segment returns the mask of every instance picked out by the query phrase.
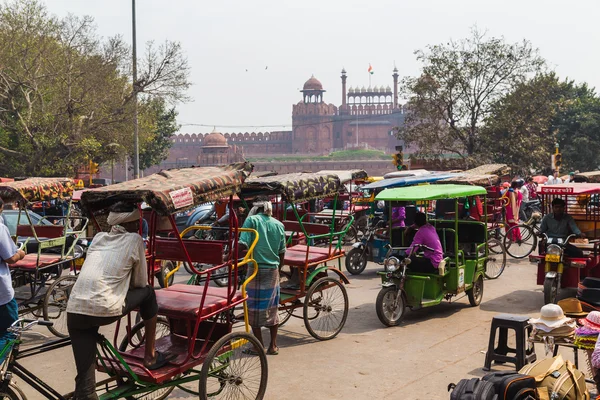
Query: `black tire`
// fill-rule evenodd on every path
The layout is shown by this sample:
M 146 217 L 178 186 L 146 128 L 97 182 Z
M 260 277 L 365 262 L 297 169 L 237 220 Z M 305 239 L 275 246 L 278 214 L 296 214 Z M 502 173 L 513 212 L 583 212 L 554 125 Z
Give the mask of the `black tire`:
M 183 262 L 184 269 L 190 274 L 193 275 L 194 273 L 193 271 L 187 262 Z
M 227 287 L 228 285 L 229 280 L 228 276 L 226 276 L 228 273 L 228 267 L 226 266 L 213 271 L 214 276 L 222 276 L 224 277 L 214 278 L 213 280 L 217 286 L 222 287 Z
M 358 232 L 356 226 L 355 227 L 353 223 L 348 229 L 347 232 L 344 236 L 343 241 L 346 245 L 355 243 L 358 239 Z
M 506 233 L 504 240 L 504 247 L 508 255 L 516 259 L 521 259 L 526 257 L 533 252 L 537 245 L 537 237 L 531 226 L 522 224 L 510 228 Z M 520 239 L 512 239 L 520 236 Z
M 364 249 L 356 248 L 352 248 L 346 255 L 345 262 L 345 266 L 348 272 L 349 272 L 353 275 L 358 275 L 363 272 L 367 265 L 367 261 L 366 252 Z
M 66 275 L 54 281 L 49 287 L 44 297 L 43 306 L 43 320 L 54 322 L 53 325 L 48 327 L 51 333 L 58 337 L 65 338 L 69 336 L 67 325 L 67 304 L 73 287 L 77 279 L 76 275 Z
M 558 296 L 560 289 L 560 281 L 558 277 L 552 278 L 546 277 L 544 280 L 543 292 L 544 294 L 544 304 L 557 303 Z
M 176 268 L 175 262 L 168 260 L 161 260 L 161 271 L 156 276 L 156 277 L 161 288 L 165 288 L 165 279 L 169 272 L 170 272 Z M 169 277 L 168 286 L 171 286 L 174 282 L 175 273 Z
M 284 325 L 291 317 L 293 314 L 293 310 L 295 309 L 279 309 L 278 311 L 279 321 L 278 326 L 280 327 Z
M 27 400 L 27 397 L 25 395 L 18 386 L 12 382 L 7 385 L 9 386 L 4 391 L 0 391 L 0 400 Z
M 349 306 L 347 292 L 343 284 L 338 280 L 331 277 L 323 277 L 311 285 L 304 300 L 303 316 L 306 327 L 310 335 L 319 340 L 329 340 L 337 336 L 343 327 L 347 318 Z
M 503 245 L 502 241 L 498 239 L 495 235 L 493 236 L 490 235 L 488 238 L 488 249 L 491 253 L 496 254 L 501 254 L 505 253 L 504 245 Z
M 268 371 L 267 359 L 262 344 L 252 335 L 245 332 L 234 332 L 226 335 L 217 341 L 210 349 L 202 366 L 199 381 L 199 400 L 235 398 L 254 399 L 258 400 L 263 399 L 267 387 Z M 260 377 L 256 376 L 260 370 Z
M 379 319 L 386 326 L 390 327 L 399 325 L 403 319 L 406 313 L 406 301 L 403 293 L 400 293 L 400 297 L 398 300 L 398 289 L 393 286 L 382 288 L 379 292 L 376 301 L 376 312 Z
M 487 279 L 497 279 L 503 272 L 505 268 L 506 264 L 506 254 L 503 250 L 501 253 L 496 253 L 490 250 L 492 246 L 503 248 L 502 244 L 499 240 L 495 238 L 488 239 L 488 247 L 490 251 L 488 252 L 488 256 L 485 262 L 485 267 L 484 274 Z
M 484 291 L 484 282 L 483 275 L 479 275 L 475 281 L 473 282 L 473 286 L 467 292 L 468 297 L 470 305 L 474 307 L 479 306 L 482 300 Z
M 367 232 L 368 226 L 369 221 L 368 216 L 364 215 L 355 220 L 354 225 L 356 226 L 357 234 L 357 240 L 361 240 Z

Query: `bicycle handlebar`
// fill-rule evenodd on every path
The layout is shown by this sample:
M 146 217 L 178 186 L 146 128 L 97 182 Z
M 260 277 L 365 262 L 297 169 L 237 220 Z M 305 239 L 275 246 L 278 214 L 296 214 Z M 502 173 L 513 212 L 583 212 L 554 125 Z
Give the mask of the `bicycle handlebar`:
M 53 325 L 53 322 L 50 321 L 22 318 L 17 320 L 13 323 L 9 329 L 9 331 L 17 332 L 21 332 L 29 330 L 34 326 L 39 325 L 48 327 Z M 20 327 L 22 324 L 25 326 Z

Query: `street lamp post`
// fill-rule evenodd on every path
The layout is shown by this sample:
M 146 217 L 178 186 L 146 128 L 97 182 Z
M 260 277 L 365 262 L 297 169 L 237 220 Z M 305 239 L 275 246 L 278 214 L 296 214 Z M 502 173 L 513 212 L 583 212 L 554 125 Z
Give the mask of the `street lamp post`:
M 137 96 L 138 92 L 137 81 L 137 63 L 136 40 L 136 23 L 135 0 L 132 0 L 132 64 L 133 86 L 133 103 L 134 141 L 134 178 L 139 179 L 139 147 L 138 124 L 138 101 Z

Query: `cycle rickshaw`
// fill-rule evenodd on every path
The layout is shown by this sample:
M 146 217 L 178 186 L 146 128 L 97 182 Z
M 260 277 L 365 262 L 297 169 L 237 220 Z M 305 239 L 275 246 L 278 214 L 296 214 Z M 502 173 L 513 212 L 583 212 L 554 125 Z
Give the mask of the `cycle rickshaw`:
M 1 183 L 0 188 L 0 198 L 6 203 L 17 203 L 19 210 L 15 221 L 7 222 L 9 229 L 14 231 L 13 240 L 28 253 L 23 259 L 9 266 L 15 294 L 19 307 L 19 315 L 30 314 L 55 322 L 49 329 L 55 336 L 64 337 L 68 335 L 66 327 L 66 307 L 70 291 L 76 279 L 74 275 L 62 275 L 65 268 L 74 271 L 74 263 L 84 255 L 77 245 L 78 238 L 83 235 L 88 221 L 86 217 L 72 217 L 70 213 L 74 182 L 69 178 L 31 178 L 20 181 Z M 49 222 L 47 217 L 34 214 L 29 209 L 33 204 L 50 201 L 55 200 L 68 202 L 67 216 L 52 216 L 53 222 Z M 75 220 L 78 226 L 77 230 L 71 229 Z
M 238 258 L 237 247 L 240 231 L 235 214 L 231 209 L 229 240 L 223 241 L 208 241 L 183 238 L 178 234 L 174 214 L 198 204 L 234 195 L 251 171 L 252 166 L 246 162 L 220 167 L 196 167 L 168 170 L 139 179 L 86 191 L 81 200 L 84 211 L 100 229 L 108 207 L 118 201 L 139 203 L 146 202 L 152 209 L 149 224 L 149 236 L 147 258 L 149 269 L 149 285 L 153 284 L 152 267 L 154 260 L 163 259 L 189 263 L 195 273 L 207 276 L 202 285 L 177 284 L 155 291 L 160 315 L 168 318 L 169 332 L 156 340 L 156 349 L 178 355 L 165 366 L 155 370 L 148 370 L 143 363 L 145 340 L 143 322 L 132 326 L 132 316 L 128 315 L 117 322 L 113 340 L 100 336 L 97 346 L 96 368 L 109 377 L 96 384 L 100 399 L 141 398 L 165 399 L 177 387 L 202 399 L 215 398 L 240 398 L 263 399 L 267 383 L 267 361 L 263 348 L 256 338 L 250 334 L 247 319 L 244 331 L 233 330 L 234 319 L 233 312 L 235 306 L 245 306 L 246 296 L 245 287 L 256 275 L 249 276 L 241 285 L 241 290 L 237 290 L 237 269 L 254 261 L 251 257 L 259 236 L 254 230 L 246 230 L 254 233 L 254 240 L 245 256 Z M 70 345 L 67 338 L 61 342 L 19 352 L 18 346 L 14 347 L 9 358 L 10 372 L 26 381 L 47 398 L 59 400 L 71 398 L 73 394 L 61 395 L 42 382 L 18 362 L 19 358 L 56 348 Z M 225 288 L 209 286 L 211 273 L 224 266 L 228 268 L 231 283 Z M 208 262 L 217 266 L 200 272 L 193 267 L 196 262 Z M 225 258 L 223 249 L 227 244 L 231 250 Z M 172 235 L 160 236 L 156 233 L 168 231 Z M 198 381 L 196 388 L 189 385 Z M 124 320 L 125 329 L 120 328 Z
M 281 271 L 287 278 L 298 275 L 298 285 L 287 285 L 291 282 L 282 282 L 280 298 L 280 325 L 284 324 L 291 316 L 304 319 L 305 325 L 309 333 L 318 340 L 326 340 L 334 338 L 342 329 L 346 320 L 349 306 L 347 292 L 344 284 L 350 283 L 341 270 L 341 259 L 345 254 L 343 247 L 343 239 L 353 221 L 353 215 L 338 216 L 335 206 L 328 224 L 312 222 L 315 214 L 308 212 L 301 215 L 296 204 L 324 197 L 332 197 L 337 204 L 337 195 L 341 190 L 340 178 L 336 175 L 324 175 L 304 173 L 295 173 L 262 178 L 252 178 L 246 181 L 239 196 L 248 199 L 261 195 L 282 198 L 285 204 L 284 209 L 289 205 L 295 218 L 281 221 L 290 234 L 283 264 L 290 271 Z M 297 234 L 302 235 L 304 244 L 292 244 Z M 295 315 L 294 311 L 302 308 L 302 315 Z M 315 246 L 316 242 L 326 243 L 325 247 Z M 344 219 L 343 227 L 337 220 Z M 337 261 L 337 267 L 330 264 Z

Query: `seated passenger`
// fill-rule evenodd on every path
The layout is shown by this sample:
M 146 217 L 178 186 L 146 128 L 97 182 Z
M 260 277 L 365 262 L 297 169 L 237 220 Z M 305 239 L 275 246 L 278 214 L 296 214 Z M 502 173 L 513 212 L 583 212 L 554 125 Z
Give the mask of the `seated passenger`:
M 545 234 L 550 238 L 559 238 L 566 239 L 569 235 L 574 234 L 582 238 L 586 237 L 580 230 L 571 216 L 565 213 L 565 201 L 559 197 L 552 200 L 552 213 L 545 215 L 541 222 L 540 228 L 540 232 Z M 566 243 L 564 253 L 570 257 L 583 257 L 583 251 L 569 243 Z
M 146 338 L 144 365 L 151 370 L 159 368 L 167 363 L 172 357 L 154 350 L 158 306 L 153 288 L 148 285 L 148 281 L 144 242 L 138 233 L 140 216 L 138 208 L 134 205 L 121 202 L 116 204 L 111 208 L 107 221 L 111 228 L 109 233 L 102 232 L 97 234 L 88 250 L 86 259 L 76 282 L 73 287 L 67 307 L 67 326 L 71 338 L 77 373 L 75 380 L 75 398 L 80 399 L 98 399 L 96 392 L 95 368 L 96 346 L 99 327 L 111 324 L 138 307 L 144 323 Z
M 437 233 L 435 227 L 428 223 L 426 217 L 426 213 L 418 212 L 415 217 L 415 223 L 417 231 L 412 242 L 407 251 L 407 254 L 410 255 L 411 261 L 409 268 L 412 272 L 437 273 L 439 264 L 443 259 L 443 252 L 441 243 Z M 418 245 L 423 245 L 433 249 L 433 251 L 423 248 L 424 256 L 417 256 L 416 252 L 420 250 Z

